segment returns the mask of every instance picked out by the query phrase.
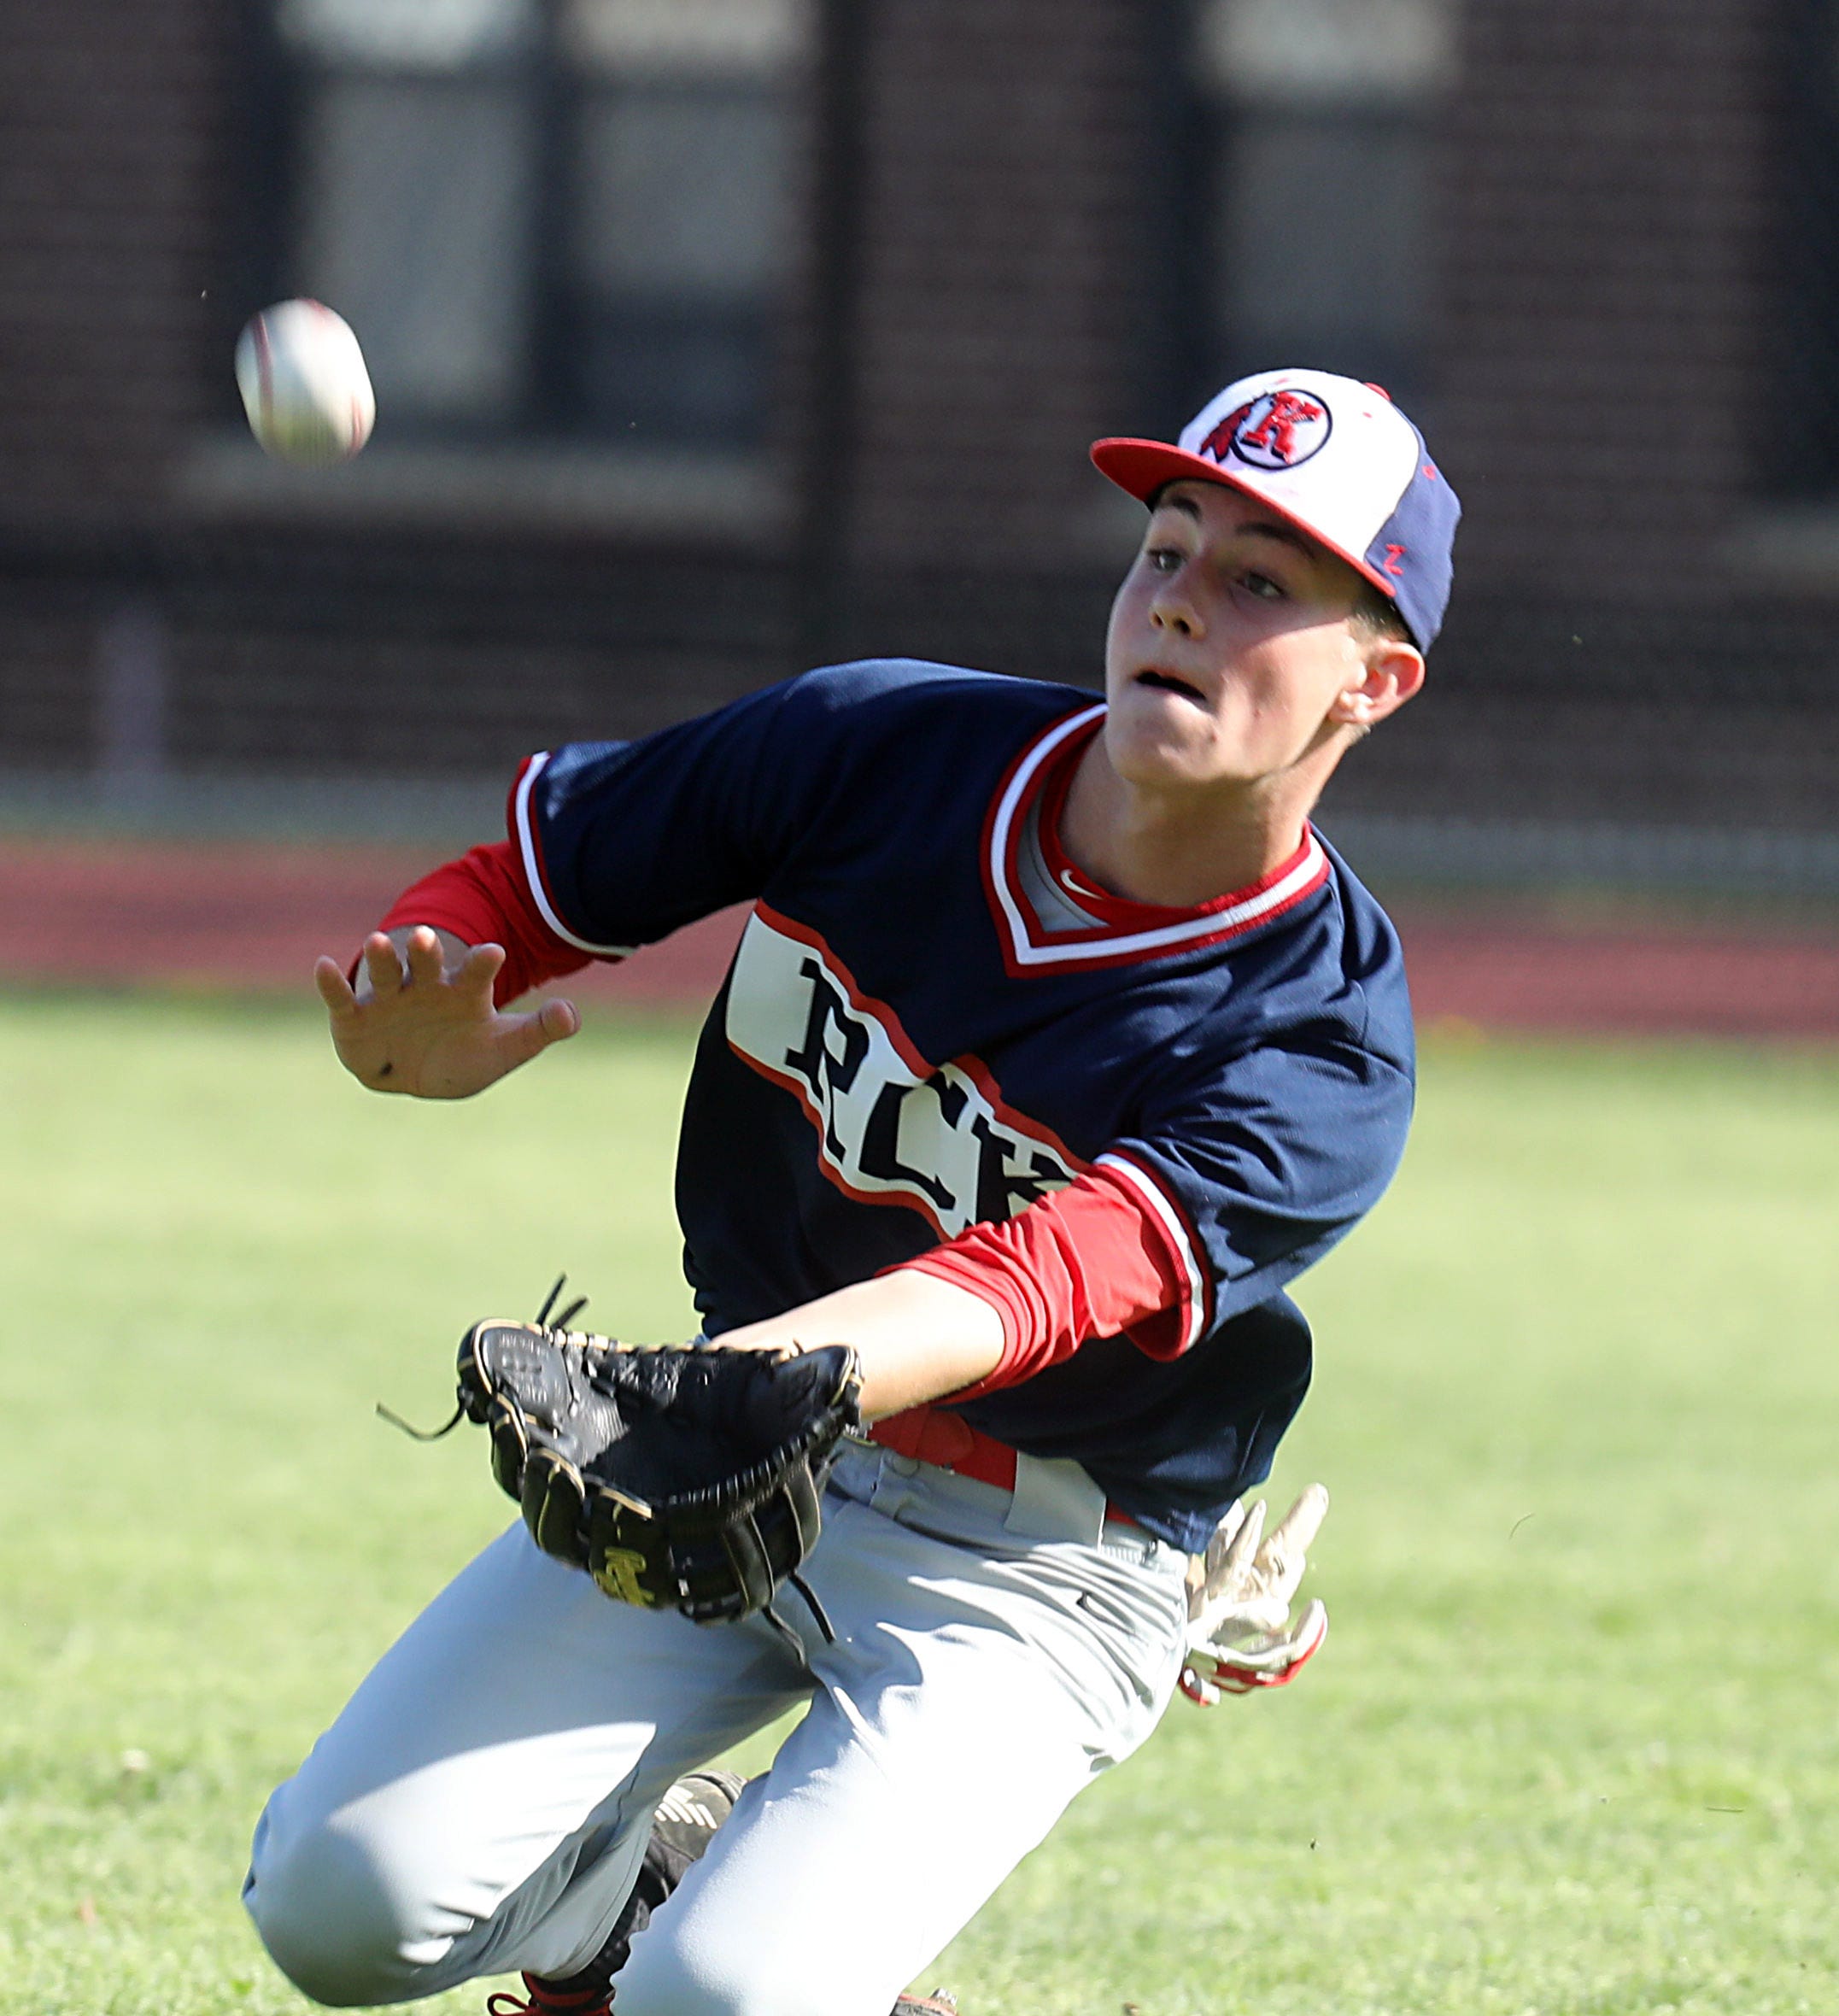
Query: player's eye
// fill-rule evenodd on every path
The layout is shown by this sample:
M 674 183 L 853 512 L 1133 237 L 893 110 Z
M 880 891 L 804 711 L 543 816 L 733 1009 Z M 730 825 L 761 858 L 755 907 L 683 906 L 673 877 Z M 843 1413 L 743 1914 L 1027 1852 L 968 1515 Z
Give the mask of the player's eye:
M 1152 571 L 1163 574 L 1173 574 L 1183 565 L 1184 555 L 1177 549 L 1171 547 L 1152 547 L 1146 550 L 1145 558 Z
M 1280 583 L 1257 571 L 1248 571 L 1239 576 L 1240 584 L 1255 599 L 1268 601 L 1286 600 L 1287 591 Z

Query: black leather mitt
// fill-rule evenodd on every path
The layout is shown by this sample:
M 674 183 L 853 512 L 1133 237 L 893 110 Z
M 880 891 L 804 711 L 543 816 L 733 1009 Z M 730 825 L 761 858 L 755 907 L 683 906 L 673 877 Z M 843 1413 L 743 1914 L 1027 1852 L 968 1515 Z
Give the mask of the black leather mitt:
M 858 1425 L 859 1371 L 853 1349 L 835 1345 L 800 1353 L 727 1348 L 716 1342 L 642 1348 L 543 1324 L 489 1318 L 467 1331 L 459 1348 L 459 1401 L 466 1417 L 489 1428 L 493 1472 L 545 1552 L 587 1571 L 608 1596 L 651 1608 L 673 1606 L 698 1623 L 737 1619 L 769 1609 L 781 1582 L 793 1579 L 829 1637 L 824 1615 L 797 1572 L 818 1538 L 822 1487 L 843 1435 Z

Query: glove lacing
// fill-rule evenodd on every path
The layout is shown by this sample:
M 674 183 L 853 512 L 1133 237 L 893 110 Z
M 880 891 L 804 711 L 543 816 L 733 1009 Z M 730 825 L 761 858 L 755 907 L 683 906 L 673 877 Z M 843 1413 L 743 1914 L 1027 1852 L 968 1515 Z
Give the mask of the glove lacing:
M 442 1439 L 460 1423 L 465 1414 L 465 1401 L 458 1401 L 454 1415 L 439 1427 L 432 1430 L 418 1429 L 381 1401 L 374 1404 L 377 1415 L 419 1442 L 430 1442 Z M 566 1281 L 565 1273 L 559 1275 L 534 1320 L 537 1328 L 548 1327 L 550 1312 Z M 578 1297 L 557 1316 L 553 1328 L 566 1342 L 567 1339 L 566 1324 L 588 1305 L 589 1297 Z

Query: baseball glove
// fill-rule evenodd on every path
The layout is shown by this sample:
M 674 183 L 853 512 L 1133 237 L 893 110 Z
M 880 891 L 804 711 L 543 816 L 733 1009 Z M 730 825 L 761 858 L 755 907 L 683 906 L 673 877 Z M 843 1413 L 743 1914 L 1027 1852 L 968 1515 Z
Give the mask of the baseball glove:
M 821 1607 L 798 1572 L 819 1536 L 821 1491 L 842 1436 L 858 1424 L 859 1370 L 853 1349 L 838 1344 L 802 1352 L 724 1348 L 717 1342 L 641 1347 L 560 1327 L 583 1306 L 577 1302 L 549 1327 L 554 1290 L 535 1323 L 491 1318 L 468 1329 L 458 1351 L 460 1409 L 490 1432 L 492 1470 L 544 1551 L 588 1573 L 609 1597 L 651 1608 L 673 1606 L 697 1623 L 735 1620 L 759 1612 L 786 1629 L 770 1605 L 785 1579 L 799 1589 L 827 1638 L 832 1635 Z
M 1265 1503 L 1233 1508 L 1190 1574 L 1188 1652 L 1179 1682 L 1184 1693 L 1201 1706 L 1215 1706 L 1223 1691 L 1241 1694 L 1289 1684 L 1319 1649 L 1327 1632 L 1327 1615 L 1321 1601 L 1311 1601 L 1293 1624 L 1289 1612 L 1306 1568 L 1306 1553 L 1326 1515 L 1329 1498 L 1323 1486 L 1309 1486 L 1268 1537 L 1262 1537 Z

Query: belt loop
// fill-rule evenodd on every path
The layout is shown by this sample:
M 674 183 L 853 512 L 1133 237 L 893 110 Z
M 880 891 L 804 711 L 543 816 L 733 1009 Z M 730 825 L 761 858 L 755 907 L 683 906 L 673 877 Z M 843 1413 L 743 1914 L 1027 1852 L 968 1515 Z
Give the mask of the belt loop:
M 1104 1493 L 1079 1463 L 1070 1459 L 1041 1459 L 1017 1451 L 1015 1484 L 1011 1503 L 1003 1522 L 1006 1530 L 1025 1538 L 1069 1540 L 1097 1547 L 1102 1537 L 1107 1506 Z

